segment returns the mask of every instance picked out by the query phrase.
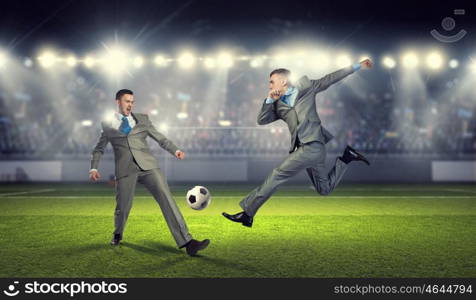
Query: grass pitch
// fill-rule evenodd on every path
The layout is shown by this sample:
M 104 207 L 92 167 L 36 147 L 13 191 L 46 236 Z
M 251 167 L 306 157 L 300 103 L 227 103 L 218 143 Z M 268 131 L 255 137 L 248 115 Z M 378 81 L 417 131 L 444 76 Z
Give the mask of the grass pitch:
M 206 185 L 212 193 L 212 204 L 203 211 L 194 211 L 186 206 L 185 193 L 192 185 L 172 186 L 172 191 L 193 236 L 197 239 L 210 238 L 212 244 L 198 257 L 190 257 L 177 248 L 156 202 L 142 187 L 138 187 L 121 246 L 113 247 L 109 245 L 113 228 L 114 188 L 105 184 L 26 184 L 0 185 L 0 277 L 476 277 L 476 187 L 471 185 L 341 185 L 331 196 L 322 197 L 306 186 L 285 185 L 259 210 L 252 228 L 233 223 L 221 216 L 222 211 L 233 213 L 240 211 L 238 203 L 255 186 L 247 185 Z

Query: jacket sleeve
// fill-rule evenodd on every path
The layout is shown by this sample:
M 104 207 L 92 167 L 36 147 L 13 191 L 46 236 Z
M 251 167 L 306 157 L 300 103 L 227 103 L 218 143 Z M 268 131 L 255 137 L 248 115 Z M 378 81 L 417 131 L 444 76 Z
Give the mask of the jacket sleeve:
M 329 74 L 317 80 L 311 80 L 311 85 L 314 92 L 317 93 L 325 90 L 330 86 L 345 78 L 346 77 L 351 74 L 354 73 L 354 69 L 350 66 L 339 70 Z
M 147 121 L 148 135 L 159 144 L 159 146 L 174 156 L 175 156 L 175 152 L 180 149 L 172 142 L 172 141 L 168 139 L 161 133 L 157 130 L 150 120 L 146 114 L 145 116 Z
M 259 113 L 257 118 L 257 122 L 259 125 L 263 125 L 271 123 L 279 119 L 279 118 L 276 113 L 274 103 L 276 102 L 270 103 L 266 103 L 266 100 L 265 100 L 261 109 L 260 113 Z
M 90 169 L 98 169 L 99 163 L 100 160 L 102 156 L 109 141 L 109 140 L 106 134 L 103 130 L 95 147 L 92 152 L 90 167 Z

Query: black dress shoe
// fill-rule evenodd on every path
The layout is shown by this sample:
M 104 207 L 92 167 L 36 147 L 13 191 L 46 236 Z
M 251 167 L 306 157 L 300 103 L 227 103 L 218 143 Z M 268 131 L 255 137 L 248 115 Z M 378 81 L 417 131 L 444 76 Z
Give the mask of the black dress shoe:
M 119 245 L 121 240 L 122 240 L 122 236 L 119 234 L 114 234 L 113 238 L 112 239 L 110 244 L 113 246 L 117 246 Z
M 209 239 L 206 239 L 202 241 L 198 241 L 194 239 L 193 239 L 188 242 L 188 243 L 181 247 L 179 248 L 181 248 L 185 247 L 186 249 L 187 254 L 190 256 L 196 256 L 197 252 L 204 249 L 209 245 L 210 241 Z
M 370 165 L 370 162 L 360 153 L 356 151 L 356 150 L 349 146 L 347 146 L 342 157 L 340 158 L 343 162 L 347 164 L 351 162 L 352 161 L 362 161 L 368 165 Z
M 253 217 L 248 216 L 244 211 L 233 215 L 223 212 L 222 215 L 228 219 L 232 221 L 242 223 L 242 225 L 249 227 L 252 227 L 253 219 Z

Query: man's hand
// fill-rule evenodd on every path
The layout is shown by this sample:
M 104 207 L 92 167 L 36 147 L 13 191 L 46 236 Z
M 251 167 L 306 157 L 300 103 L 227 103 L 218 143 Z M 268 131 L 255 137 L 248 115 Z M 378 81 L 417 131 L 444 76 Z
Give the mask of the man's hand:
M 281 96 L 281 92 L 277 89 L 273 90 L 270 90 L 268 94 L 268 97 L 274 100 L 278 100 Z
M 96 170 L 91 170 L 89 174 L 89 177 L 91 181 L 95 182 L 99 180 L 101 176 L 100 177 L 100 173 Z
M 366 59 L 362 61 L 361 60 L 360 64 L 362 68 L 364 68 L 368 69 L 372 68 L 373 64 L 373 63 L 370 59 Z
M 177 158 L 181 160 L 185 158 L 185 153 L 179 150 L 178 149 L 175 153 L 175 155 Z

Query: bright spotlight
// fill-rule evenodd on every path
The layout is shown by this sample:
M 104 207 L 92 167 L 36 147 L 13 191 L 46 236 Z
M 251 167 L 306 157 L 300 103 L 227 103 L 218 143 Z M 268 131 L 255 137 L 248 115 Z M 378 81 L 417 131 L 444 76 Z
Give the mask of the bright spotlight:
M 77 60 L 74 56 L 70 56 L 66 58 L 66 64 L 71 67 L 73 67 L 77 65 Z
M 158 110 L 156 109 L 152 109 L 150 112 L 150 114 L 154 116 L 158 115 Z
M 33 65 L 33 61 L 29 58 L 25 58 L 23 63 L 24 63 L 25 66 L 29 68 L 31 68 Z
M 337 57 L 336 64 L 338 68 L 342 68 L 350 66 L 353 63 L 348 55 L 341 55 Z
M 192 53 L 186 52 L 179 56 L 178 61 L 178 63 L 181 68 L 188 69 L 194 66 L 195 64 L 195 58 Z
M 443 63 L 443 59 L 441 55 L 437 52 L 432 52 L 427 56 L 426 61 L 428 67 L 435 70 L 441 68 L 441 67 Z
M 186 119 L 188 118 L 188 114 L 185 112 L 181 112 L 177 113 L 177 118 L 180 119 Z
M 217 63 L 218 67 L 225 68 L 230 68 L 232 65 L 233 67 L 233 60 L 232 56 L 228 53 L 221 53 L 217 58 Z
M 476 60 L 471 59 L 471 64 L 470 62 L 469 68 L 473 71 L 471 72 L 475 72 L 476 74 Z
M 387 68 L 392 69 L 396 66 L 396 62 L 392 57 L 386 56 L 388 57 L 384 57 L 382 61 L 383 65 Z
M 312 61 L 311 63 L 313 67 L 324 69 L 328 68 L 330 64 L 330 59 L 328 54 L 324 53 L 318 53 L 312 56 Z
M 207 69 L 210 69 L 215 67 L 216 66 L 216 62 L 215 59 L 208 57 L 207 56 L 204 60 L 204 64 Z
M 403 66 L 410 69 L 415 68 L 418 66 L 418 58 L 416 54 L 412 52 L 410 52 L 403 55 L 402 60 Z
M 102 119 L 104 120 L 102 121 L 109 123 L 113 121 L 114 120 L 114 116 L 115 112 L 114 110 L 109 110 L 105 112 Z
M 92 124 L 93 124 L 91 120 L 83 120 L 81 123 L 82 126 L 87 127 L 92 126 Z
M 7 61 L 7 57 L 5 53 L 1 52 L 0 53 L 0 68 L 4 67 L 6 65 Z
M 91 68 L 92 67 L 96 64 L 96 60 L 93 58 L 88 56 L 84 59 L 84 63 L 87 68 Z
M 451 59 L 449 62 L 449 67 L 453 69 L 457 68 L 459 65 L 459 61 L 456 59 Z
M 159 130 L 163 132 L 167 132 L 168 130 L 168 125 L 165 123 L 161 123 L 159 127 Z
M 140 56 L 136 56 L 138 57 L 135 57 L 133 61 L 133 65 L 137 68 L 138 68 L 142 67 L 144 63 L 144 59 Z
M 116 73 L 116 74 L 122 71 L 126 68 L 127 64 L 127 56 L 126 52 L 118 48 L 113 48 L 115 49 L 108 50 L 106 54 L 103 58 L 102 61 L 104 68 L 108 71 L 112 73 Z
M 260 57 L 255 57 L 257 58 L 253 58 L 250 62 L 250 66 L 253 68 L 257 68 L 262 66 L 264 62 L 264 59 Z
M 157 66 L 162 67 L 167 65 L 167 61 L 165 57 L 161 55 L 157 55 L 156 57 L 155 55 L 154 62 Z
M 41 66 L 45 68 L 49 68 L 53 66 L 56 63 L 57 59 L 56 55 L 52 52 L 49 51 L 42 53 L 38 58 L 39 61 Z

